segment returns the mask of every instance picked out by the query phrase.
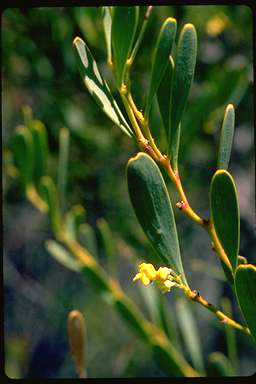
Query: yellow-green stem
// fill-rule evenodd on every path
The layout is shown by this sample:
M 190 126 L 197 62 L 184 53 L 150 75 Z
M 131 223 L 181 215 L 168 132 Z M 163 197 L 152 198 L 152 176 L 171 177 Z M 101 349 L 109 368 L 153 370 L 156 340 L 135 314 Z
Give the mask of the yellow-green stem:
M 181 286 L 178 288 L 182 289 L 186 296 L 187 297 L 191 300 L 196 302 L 203 306 L 205 308 L 209 310 L 213 313 L 226 325 L 236 329 L 248 335 L 251 335 L 250 331 L 247 326 L 243 326 L 232 319 L 219 310 L 214 306 L 210 303 L 196 291 L 193 291 L 187 288 L 187 286 Z

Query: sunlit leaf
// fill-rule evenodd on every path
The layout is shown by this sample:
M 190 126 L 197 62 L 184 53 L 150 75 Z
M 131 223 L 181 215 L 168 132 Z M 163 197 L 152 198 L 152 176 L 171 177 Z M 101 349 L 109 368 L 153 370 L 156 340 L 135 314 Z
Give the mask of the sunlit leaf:
M 76 37 L 73 42 L 74 45 L 79 58 L 80 67 L 84 83 L 89 91 L 105 114 L 130 137 L 134 135 L 132 130 L 129 126 L 122 114 L 117 104 L 112 95 L 106 82 L 100 74 L 97 64 L 92 55 L 89 49 L 85 43 L 80 37 Z

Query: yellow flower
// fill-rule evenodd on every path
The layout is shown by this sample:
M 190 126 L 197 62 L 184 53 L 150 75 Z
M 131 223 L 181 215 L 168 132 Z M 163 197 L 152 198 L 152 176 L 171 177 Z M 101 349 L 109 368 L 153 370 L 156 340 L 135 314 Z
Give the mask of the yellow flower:
M 147 263 L 143 263 L 139 265 L 139 272 L 134 276 L 133 281 L 141 280 L 142 284 L 146 286 L 150 284 L 152 281 L 156 281 L 157 284 L 163 292 L 169 292 L 171 288 L 172 287 L 176 285 L 176 284 L 173 280 L 170 274 L 171 274 L 172 270 L 169 268 L 165 267 L 161 267 L 157 270 L 155 270 L 154 266 L 151 264 Z
M 162 280 L 165 281 L 168 277 L 172 271 L 170 268 L 164 267 L 160 267 L 157 272 L 157 277 Z
M 133 281 L 142 280 L 140 281 L 144 284 L 142 285 L 149 285 L 151 281 L 155 280 L 156 276 L 156 271 L 153 265 L 151 264 L 143 263 L 139 265 L 139 273 L 137 273 L 133 279 Z

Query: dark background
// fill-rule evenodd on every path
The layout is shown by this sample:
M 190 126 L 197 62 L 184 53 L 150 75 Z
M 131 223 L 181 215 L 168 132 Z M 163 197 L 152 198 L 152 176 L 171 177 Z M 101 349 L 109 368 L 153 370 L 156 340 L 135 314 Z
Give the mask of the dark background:
M 141 303 L 139 288 L 130 282 L 136 270 L 134 258 L 143 259 L 150 249 L 132 210 L 128 195 L 125 174 L 126 162 L 137 150 L 132 141 L 107 119 L 84 88 L 77 66 L 72 41 L 77 34 L 86 41 L 110 87 L 114 88 L 113 78 L 106 65 L 106 50 L 100 9 L 95 7 L 47 7 L 26 9 L 8 8 L 2 14 L 2 144 L 7 147 L 17 125 L 24 123 L 21 111 L 23 104 L 31 105 L 35 118 L 42 120 L 47 128 L 51 153 L 49 174 L 57 178 L 58 138 L 60 129 L 65 126 L 71 133 L 66 208 L 81 203 L 86 209 L 87 222 L 95 229 L 97 218 L 106 218 L 112 231 L 116 252 L 117 275 L 124 289 L 137 303 Z M 87 324 L 87 367 L 89 377 L 120 377 L 165 376 L 152 359 L 151 352 L 125 325 L 111 307 L 104 302 L 85 279 L 67 270 L 50 257 L 44 246 L 45 240 L 53 237 L 47 218 L 39 213 L 25 200 L 17 183 L 3 174 L 4 299 L 5 368 L 8 376 L 18 378 L 44 377 L 49 378 L 75 377 L 75 373 L 68 350 L 66 328 L 67 313 L 74 308 L 83 311 Z M 209 5 L 205 6 L 155 6 L 146 33 L 132 70 L 132 89 L 137 105 L 142 109 L 147 89 L 153 48 L 162 22 L 169 16 L 177 18 L 179 32 L 186 21 L 195 24 L 198 36 L 198 55 L 194 82 L 182 126 L 180 165 L 180 173 L 188 199 L 193 209 L 205 218 L 209 215 L 208 193 L 210 181 L 216 166 L 219 133 L 226 105 L 231 102 L 235 105 L 236 125 L 230 168 L 237 186 L 241 215 L 241 237 L 240 254 L 246 256 L 249 263 L 255 263 L 255 214 L 254 193 L 253 108 L 252 23 L 254 15 L 249 7 L 242 5 Z M 223 278 L 219 263 L 211 249 L 207 235 L 179 212 L 175 211 L 184 266 L 190 285 L 217 306 L 221 306 L 221 297 L 233 297 Z M 195 305 L 194 312 L 199 326 L 204 357 L 214 351 L 226 352 L 224 330 L 207 311 Z M 255 372 L 255 349 L 246 336 L 237 335 L 239 363 L 238 374 L 249 375 Z M 157 143 L 164 149 L 159 112 L 155 106 L 153 117 L 153 130 Z M 106 261 L 96 230 L 99 258 L 104 267 Z M 171 183 L 167 181 L 172 201 L 177 202 L 177 195 Z M 233 301 L 233 315 L 238 321 L 242 321 L 236 305 Z M 175 308 L 175 294 L 168 296 L 171 310 Z M 217 269 L 216 277 L 210 266 Z

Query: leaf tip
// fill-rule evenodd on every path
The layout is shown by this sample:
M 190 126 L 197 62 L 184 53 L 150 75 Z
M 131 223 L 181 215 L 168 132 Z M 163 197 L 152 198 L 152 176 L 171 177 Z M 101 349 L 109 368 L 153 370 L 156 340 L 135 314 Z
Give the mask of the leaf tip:
M 139 159 L 139 157 L 142 157 L 140 156 L 144 154 L 142 152 L 138 152 L 135 156 L 131 157 L 128 161 L 127 166 L 132 162 Z
M 226 110 L 229 111 L 233 110 L 234 109 L 234 105 L 230 103 L 229 105 L 228 103 Z
M 195 32 L 196 31 L 194 25 L 191 23 L 187 23 L 186 25 L 185 23 L 184 30 L 186 29 L 187 30 L 193 30 Z
M 83 43 L 83 41 L 80 37 L 76 36 L 73 40 L 73 44 L 75 45 L 79 43 Z

